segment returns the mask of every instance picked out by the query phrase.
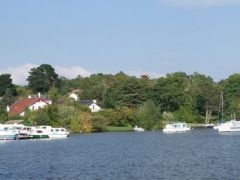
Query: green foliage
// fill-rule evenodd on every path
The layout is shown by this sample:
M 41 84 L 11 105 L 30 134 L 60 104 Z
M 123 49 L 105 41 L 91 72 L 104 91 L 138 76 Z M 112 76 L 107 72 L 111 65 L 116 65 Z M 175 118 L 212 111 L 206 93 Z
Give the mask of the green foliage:
M 58 107 L 55 105 L 50 105 L 52 106 L 47 106 L 46 108 L 39 110 L 42 111 L 46 112 L 46 114 L 47 114 L 49 118 L 49 122 L 47 122 L 48 124 L 46 125 L 50 125 L 54 127 L 59 127 L 61 124 L 58 114 Z
M 5 95 L 7 90 L 10 92 L 11 92 L 12 97 L 13 96 L 16 96 L 17 94 L 15 85 L 12 82 L 11 75 L 9 74 L 4 74 L 0 75 L 0 97 L 4 96 Z
M 14 95 L 12 91 L 12 89 L 7 88 L 5 93 L 3 97 L 2 96 L 2 100 L 1 103 L 2 107 L 7 107 L 5 106 L 10 105 L 15 101 L 15 97 L 12 95 Z
M 59 106 L 58 114 L 59 120 L 62 126 L 67 127 L 69 127 L 71 121 L 74 117 L 76 112 L 76 108 L 73 106 L 61 106 L 60 108 Z
M 180 107 L 180 109 L 174 113 L 175 121 L 180 121 L 190 123 L 204 123 L 204 119 L 201 119 L 199 115 L 197 113 L 190 109 L 186 107 Z
M 224 92 L 224 104 L 225 114 L 226 112 L 229 116 L 232 113 L 237 113 L 237 116 L 240 117 L 239 109 L 240 107 L 240 100 L 239 102 L 240 96 L 240 74 L 234 74 L 230 76 L 228 78 L 222 82 L 222 84 Z
M 39 110 L 39 111 L 34 112 L 34 115 L 32 119 L 30 120 L 34 123 L 32 124 L 43 125 L 50 125 L 50 119 L 47 113 L 43 111 Z
M 57 89 L 50 89 L 48 92 L 48 96 L 52 101 L 56 101 L 60 96 Z
M 91 120 L 92 118 L 91 114 L 84 112 L 78 112 L 75 116 L 71 121 L 70 127 L 71 131 L 75 133 L 84 132 L 91 132 L 92 130 L 92 124 Z
M 24 98 L 28 97 L 29 93 L 30 94 L 29 90 L 25 87 L 18 86 L 16 89 L 17 93 L 19 97 Z
M 7 121 L 8 119 L 8 114 L 6 110 L 1 108 L 0 109 L 0 123 L 3 123 Z
M 120 87 L 119 94 L 120 94 L 116 103 L 119 106 L 126 106 L 131 108 L 135 108 L 139 105 L 143 103 L 146 99 L 146 94 L 144 84 L 139 81 L 135 78 L 130 78 Z
M 148 100 L 140 106 L 139 107 L 136 112 L 136 125 L 137 125 L 144 128 L 145 129 L 149 130 L 154 129 L 160 124 L 160 119 L 161 115 L 160 112 L 159 107 L 155 106 L 154 102 L 150 100 Z
M 99 114 L 95 114 L 92 118 L 92 131 L 95 132 L 101 132 L 106 130 L 106 126 L 108 123 L 106 117 L 103 116 Z
M 185 104 L 186 102 L 186 94 L 184 90 L 184 87 L 181 81 L 175 81 L 172 76 L 170 76 L 166 78 L 160 78 L 157 82 L 153 89 L 152 96 L 153 101 L 158 105 L 159 105 L 160 109 L 162 112 L 167 111 L 173 111 L 171 112 L 178 110 L 180 106 Z
M 44 93 L 49 91 L 50 89 L 54 89 L 59 87 L 60 85 L 60 80 L 58 76 L 58 74 L 56 74 L 54 69 L 51 65 L 45 64 L 43 64 L 36 68 L 32 68 L 30 72 L 28 73 L 30 74 L 27 80 L 29 83 L 28 85 L 31 90 L 36 93 L 39 92 L 40 92 Z

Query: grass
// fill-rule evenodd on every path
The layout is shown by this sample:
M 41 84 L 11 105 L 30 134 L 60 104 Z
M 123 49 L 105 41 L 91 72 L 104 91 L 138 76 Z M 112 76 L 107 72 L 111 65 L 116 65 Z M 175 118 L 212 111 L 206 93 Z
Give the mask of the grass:
M 203 124 L 190 123 L 189 126 L 190 124 L 191 128 L 203 128 Z
M 106 131 L 111 132 L 115 132 L 128 131 L 133 131 L 133 128 L 131 127 L 121 127 L 107 126 L 106 129 Z

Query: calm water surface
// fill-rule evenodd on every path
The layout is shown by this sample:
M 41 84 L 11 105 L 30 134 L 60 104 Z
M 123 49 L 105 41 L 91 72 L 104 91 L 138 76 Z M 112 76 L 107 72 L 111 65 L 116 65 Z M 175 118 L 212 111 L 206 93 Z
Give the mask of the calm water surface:
M 69 138 L 64 140 L 33 140 L 0 142 L 0 179 L 21 179 L 25 180 L 30 179 L 74 179 L 93 180 L 91 179 L 115 180 L 138 179 L 136 180 L 172 179 L 240 179 L 240 134 L 221 134 L 211 129 L 200 129 L 187 133 L 166 135 L 160 132 L 138 132 L 85 134 L 77 135 L 73 135 Z

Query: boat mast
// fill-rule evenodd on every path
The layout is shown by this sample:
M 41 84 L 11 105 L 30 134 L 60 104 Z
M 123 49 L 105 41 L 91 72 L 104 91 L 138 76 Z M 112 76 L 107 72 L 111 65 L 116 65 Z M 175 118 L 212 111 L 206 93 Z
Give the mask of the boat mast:
M 221 109 L 222 115 L 221 113 L 222 119 L 222 124 L 223 122 L 223 110 L 224 106 L 223 99 L 223 91 L 221 91 Z

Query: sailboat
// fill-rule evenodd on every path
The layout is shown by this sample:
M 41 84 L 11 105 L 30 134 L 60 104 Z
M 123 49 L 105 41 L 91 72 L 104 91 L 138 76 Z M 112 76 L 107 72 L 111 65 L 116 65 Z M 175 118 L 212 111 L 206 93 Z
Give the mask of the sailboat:
M 234 117 L 229 121 L 223 122 L 223 93 L 221 93 L 222 99 L 221 97 L 222 101 L 222 123 L 218 125 L 218 132 L 240 132 L 240 121 L 237 121 L 234 114 Z

